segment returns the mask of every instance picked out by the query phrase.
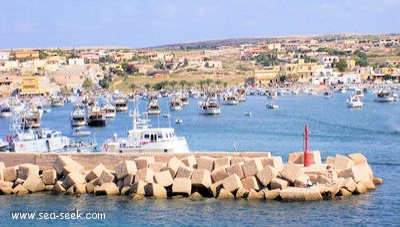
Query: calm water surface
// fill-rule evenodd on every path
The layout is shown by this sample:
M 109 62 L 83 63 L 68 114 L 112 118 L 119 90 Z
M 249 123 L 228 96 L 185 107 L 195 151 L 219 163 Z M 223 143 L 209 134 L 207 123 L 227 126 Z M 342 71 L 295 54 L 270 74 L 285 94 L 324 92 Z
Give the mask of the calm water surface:
M 0 196 L 0 217 L 2 224 L 15 226 L 20 225 L 55 225 L 118 226 L 123 225 L 162 226 L 263 226 L 276 225 L 301 226 L 306 225 L 319 226 L 323 225 L 332 226 L 374 226 L 379 225 L 396 226 L 400 225 L 400 191 L 398 175 L 400 171 L 400 103 L 375 103 L 373 94 L 366 94 L 363 109 L 350 109 L 346 107 L 347 94 L 336 94 L 330 100 L 320 96 L 312 96 L 304 95 L 279 97 L 275 102 L 281 107 L 274 111 L 265 107 L 267 100 L 265 96 L 249 96 L 247 101 L 237 106 L 222 106 L 221 116 L 200 116 L 197 111 L 197 100 L 191 99 L 189 105 L 179 112 L 171 112 L 170 123 L 167 118 L 151 116 L 152 126 L 174 126 L 177 134 L 186 137 L 190 150 L 199 152 L 206 151 L 227 151 L 234 152 L 234 147 L 239 151 L 270 151 L 273 155 L 282 156 L 286 161 L 288 153 L 302 150 L 304 125 L 308 125 L 310 132 L 310 150 L 320 150 L 322 158 L 339 154 L 347 155 L 351 153 L 360 152 L 366 155 L 376 177 L 382 177 L 385 183 L 374 191 L 361 195 L 327 201 L 292 203 L 238 200 L 224 201 L 209 199 L 194 201 L 185 198 L 160 200 L 147 199 L 135 202 L 127 197 L 97 197 L 88 195 L 79 197 L 49 195 L 45 193 L 32 194 L 24 197 Z M 106 215 L 106 220 L 11 220 L 10 211 L 72 211 L 76 209 L 82 211 L 103 211 Z M 110 121 L 105 128 L 89 128 L 99 144 L 114 133 L 123 136 L 132 125 L 128 113 L 117 113 L 116 119 Z M 51 129 L 63 131 L 66 136 L 72 132 L 69 122 L 69 116 L 73 105 L 69 103 L 62 108 L 53 108 L 51 112 L 44 115 L 42 125 Z M 8 132 L 8 120 L 0 119 L 0 136 L 4 139 Z M 161 99 L 163 113 L 167 113 L 169 98 Z M 177 125 L 173 122 L 178 118 L 183 119 L 183 124 Z M 146 103 L 143 99 L 140 104 L 143 110 Z M 245 116 L 244 112 L 252 112 L 252 116 Z

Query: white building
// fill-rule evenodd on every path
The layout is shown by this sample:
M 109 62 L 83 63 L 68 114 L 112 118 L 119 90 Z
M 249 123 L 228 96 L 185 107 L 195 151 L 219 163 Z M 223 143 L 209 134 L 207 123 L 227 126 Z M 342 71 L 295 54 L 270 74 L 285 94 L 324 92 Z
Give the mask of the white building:
M 325 65 L 325 67 L 332 68 L 334 63 L 339 61 L 339 57 L 337 56 L 324 56 L 320 57 L 320 64 Z
M 71 65 L 85 65 L 84 59 L 82 58 L 72 58 L 68 60 L 68 64 Z

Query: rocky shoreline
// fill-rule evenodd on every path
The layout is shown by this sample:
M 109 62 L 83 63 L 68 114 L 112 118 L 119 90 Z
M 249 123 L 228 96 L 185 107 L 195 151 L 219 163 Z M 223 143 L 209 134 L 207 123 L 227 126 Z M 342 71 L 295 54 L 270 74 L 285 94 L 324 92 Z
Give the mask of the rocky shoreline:
M 329 157 L 322 163 L 319 151 L 312 151 L 311 156 L 311 167 L 303 167 L 303 152 L 291 153 L 288 158 L 288 163 L 284 164 L 281 156 L 271 156 L 270 152 L 229 153 L 223 152 L 167 155 L 161 154 L 122 155 L 116 154 L 99 158 L 97 154 L 77 154 L 69 155 L 47 154 L 17 154 L 9 153 L 0 155 L 0 195 L 23 195 L 43 191 L 51 191 L 55 194 L 65 193 L 71 195 L 93 194 L 98 195 L 123 195 L 130 196 L 134 199 L 153 198 L 169 198 L 177 196 L 181 196 L 193 198 L 212 197 L 220 199 L 231 199 L 238 198 L 287 201 L 309 201 L 331 199 L 337 196 L 346 196 L 365 193 L 369 190 L 374 190 L 375 186 L 383 183 L 382 179 L 375 178 L 366 158 L 363 154 L 359 153 Z

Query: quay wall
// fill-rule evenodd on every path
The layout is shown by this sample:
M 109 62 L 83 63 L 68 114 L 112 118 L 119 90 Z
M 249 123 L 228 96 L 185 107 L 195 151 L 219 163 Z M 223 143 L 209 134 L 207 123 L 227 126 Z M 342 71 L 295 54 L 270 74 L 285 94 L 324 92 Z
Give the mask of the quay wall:
M 173 157 L 180 159 L 185 157 L 194 155 L 197 158 L 201 156 L 206 156 L 215 158 L 219 158 L 228 156 L 233 157 L 245 157 L 249 158 L 262 157 L 271 157 L 271 152 L 192 152 L 190 153 L 157 153 L 151 154 L 129 153 L 122 154 L 116 153 L 68 153 L 64 154 L 52 153 L 0 153 L 0 162 L 4 163 L 6 167 L 15 166 L 26 163 L 29 163 L 37 165 L 43 170 L 54 168 L 54 164 L 58 155 L 68 156 L 82 165 L 87 169 L 92 169 L 98 165 L 102 164 L 109 169 L 113 169 L 115 165 L 124 160 L 133 160 L 139 157 L 143 157 L 150 156 L 155 157 L 155 162 L 168 162 Z

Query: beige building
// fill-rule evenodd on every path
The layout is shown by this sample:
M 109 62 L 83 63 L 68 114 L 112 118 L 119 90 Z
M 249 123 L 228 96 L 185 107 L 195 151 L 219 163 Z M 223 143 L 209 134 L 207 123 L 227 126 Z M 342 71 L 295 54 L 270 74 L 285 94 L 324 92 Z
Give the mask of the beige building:
M 299 59 L 297 64 L 285 64 L 282 71 L 283 71 L 287 81 L 299 81 L 306 82 L 310 80 L 315 74 L 317 70 L 325 68 L 324 67 L 324 65 L 318 65 L 315 63 L 304 63 L 304 59 Z
M 281 73 L 280 68 L 279 66 L 273 66 L 263 69 L 254 71 L 254 80 L 255 84 L 260 85 L 267 85 L 273 83 L 277 83 L 279 80 L 279 74 Z
M 43 94 L 41 95 L 49 94 L 50 85 L 50 81 L 48 77 L 40 76 L 24 76 L 22 79 L 21 92 L 19 92 L 23 95 L 32 94 Z
M 34 59 L 39 59 L 39 51 L 32 51 L 25 49 L 21 50 L 23 51 L 17 51 L 13 53 L 12 53 L 14 57 L 14 60 L 25 59 L 25 58 Z

